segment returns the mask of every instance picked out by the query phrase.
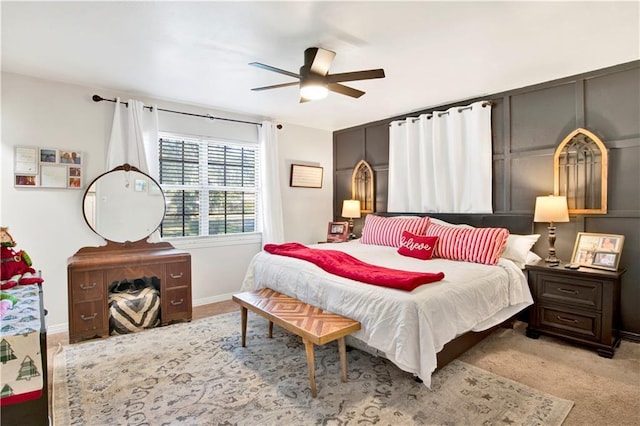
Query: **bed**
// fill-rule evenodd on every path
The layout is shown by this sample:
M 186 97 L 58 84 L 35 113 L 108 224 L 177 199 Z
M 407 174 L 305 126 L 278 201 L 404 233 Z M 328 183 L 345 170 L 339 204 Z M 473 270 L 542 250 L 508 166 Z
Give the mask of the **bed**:
M 459 261 L 434 257 L 427 261 L 400 255 L 396 246 L 363 244 L 363 239 L 337 244 L 317 244 L 309 247 L 324 250 L 335 250 L 349 254 L 364 262 L 409 271 L 444 272 L 445 278 L 440 281 L 420 286 L 411 291 L 406 291 L 366 284 L 331 274 L 304 260 L 261 252 L 252 259 L 243 283 L 243 291 L 267 287 L 305 302 L 361 322 L 363 328 L 354 335 L 348 344 L 388 358 L 400 368 L 417 376 L 429 387 L 432 372 L 453 359 L 486 336 L 496 327 L 533 303 L 521 263 L 500 257 L 495 265 Z M 511 234 L 528 235 L 532 230 L 532 218 L 528 215 L 433 215 L 428 216 L 441 225 L 467 224 L 476 228 L 505 227 Z

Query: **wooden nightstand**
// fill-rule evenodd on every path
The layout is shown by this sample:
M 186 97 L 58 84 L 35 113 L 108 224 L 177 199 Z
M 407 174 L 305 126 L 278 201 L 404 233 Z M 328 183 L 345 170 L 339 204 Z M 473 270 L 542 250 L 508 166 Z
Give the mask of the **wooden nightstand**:
M 601 357 L 613 358 L 615 348 L 620 344 L 619 329 L 619 311 L 621 280 L 624 270 L 614 272 L 581 267 L 577 270 L 566 269 L 563 264 L 553 267 L 543 261 L 537 263 L 526 265 L 529 285 L 534 299 L 534 305 L 530 308 L 529 319 L 526 335 L 531 338 L 537 338 L 542 334 L 558 337 L 595 348 Z

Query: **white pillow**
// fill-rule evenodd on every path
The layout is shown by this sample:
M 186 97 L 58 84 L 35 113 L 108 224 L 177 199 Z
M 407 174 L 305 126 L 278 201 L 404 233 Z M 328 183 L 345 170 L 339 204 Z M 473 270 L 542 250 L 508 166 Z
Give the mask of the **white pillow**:
M 463 228 L 469 229 L 473 229 L 474 227 L 470 225 L 466 224 L 453 224 L 436 218 L 430 217 L 430 222 L 433 223 L 444 226 L 458 227 Z
M 534 252 L 532 251 L 531 251 L 527 254 L 526 263 L 526 264 L 530 264 L 535 263 L 542 260 L 542 258 Z
M 514 262 L 519 268 L 523 269 L 531 249 L 540 237 L 540 234 L 522 235 L 510 234 L 507 239 L 507 242 L 503 252 L 502 251 L 501 257 L 506 258 Z

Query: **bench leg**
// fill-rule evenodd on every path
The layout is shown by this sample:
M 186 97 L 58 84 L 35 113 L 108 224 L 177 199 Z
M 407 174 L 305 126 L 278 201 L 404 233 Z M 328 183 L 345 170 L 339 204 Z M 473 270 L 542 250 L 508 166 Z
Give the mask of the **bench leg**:
M 314 347 L 313 343 L 305 339 L 303 339 L 305 345 L 309 374 L 311 386 L 311 394 L 313 398 L 316 398 L 317 394 L 315 376 L 315 366 L 314 351 Z
M 247 308 L 243 307 L 241 307 L 241 343 L 242 347 L 246 347 L 246 339 L 247 319 Z
M 269 321 L 269 326 L 268 337 L 271 338 L 272 338 L 273 334 L 273 329 L 274 323 L 271 321 Z
M 345 339 L 346 338 L 342 337 L 338 339 L 339 352 L 341 364 L 342 372 L 342 382 L 345 383 L 347 382 L 347 369 L 346 350 Z

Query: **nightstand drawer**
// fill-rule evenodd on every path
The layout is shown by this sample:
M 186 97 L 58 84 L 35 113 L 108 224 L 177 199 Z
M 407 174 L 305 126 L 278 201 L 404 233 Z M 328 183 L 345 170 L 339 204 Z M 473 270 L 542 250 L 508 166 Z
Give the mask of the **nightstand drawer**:
M 550 329 L 554 329 L 564 334 L 569 333 L 573 334 L 577 336 L 591 340 L 600 340 L 601 318 L 600 314 L 589 312 L 568 312 L 558 308 L 546 306 L 538 306 L 538 311 L 541 328 Z
M 538 274 L 537 281 L 537 295 L 538 303 L 544 303 L 548 302 L 563 303 L 578 307 L 598 310 L 602 310 L 602 283 L 599 281 L 592 281 L 585 279 L 574 279 L 571 277 L 547 274 Z

